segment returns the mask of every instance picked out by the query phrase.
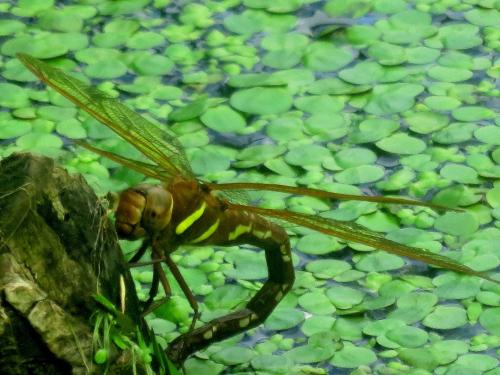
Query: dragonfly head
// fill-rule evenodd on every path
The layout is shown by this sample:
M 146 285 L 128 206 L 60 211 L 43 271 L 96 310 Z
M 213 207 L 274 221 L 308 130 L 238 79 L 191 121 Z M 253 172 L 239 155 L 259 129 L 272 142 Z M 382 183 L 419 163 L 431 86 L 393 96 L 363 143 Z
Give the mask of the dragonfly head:
M 157 186 L 145 184 L 142 184 L 126 190 L 121 193 L 117 209 L 115 213 L 116 220 L 115 225 L 118 234 L 120 238 L 131 239 L 137 239 L 145 236 L 149 234 L 157 233 L 165 228 L 170 222 L 172 214 L 173 204 L 172 195 L 165 189 L 161 186 Z

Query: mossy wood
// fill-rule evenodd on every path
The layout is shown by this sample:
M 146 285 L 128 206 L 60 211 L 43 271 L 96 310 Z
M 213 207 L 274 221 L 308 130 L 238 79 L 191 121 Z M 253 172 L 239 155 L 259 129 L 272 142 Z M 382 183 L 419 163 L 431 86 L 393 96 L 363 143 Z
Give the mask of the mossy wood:
M 93 326 L 91 316 L 97 308 L 93 295 L 100 293 L 118 306 L 120 302 L 120 276 L 125 281 L 126 297 L 126 313 L 134 322 L 141 322 L 135 288 L 117 241 L 116 235 L 108 219 L 105 208 L 81 176 L 69 174 L 47 157 L 36 157 L 29 154 L 14 154 L 0 163 L 0 276 L 0 373 L 12 375 L 33 374 L 75 374 L 102 373 L 102 369 L 94 363 L 92 342 Z M 112 355 L 109 369 L 131 374 L 130 361 L 126 352 Z

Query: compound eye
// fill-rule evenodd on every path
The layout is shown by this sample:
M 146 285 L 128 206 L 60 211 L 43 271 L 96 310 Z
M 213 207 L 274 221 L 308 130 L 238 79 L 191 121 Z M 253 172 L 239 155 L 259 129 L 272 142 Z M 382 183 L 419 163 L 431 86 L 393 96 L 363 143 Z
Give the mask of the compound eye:
M 146 205 L 143 216 L 143 225 L 148 231 L 157 232 L 165 228 L 170 222 L 173 206 L 173 201 L 170 193 L 162 187 L 158 186 L 159 187 L 153 187 L 149 189 L 147 194 Z

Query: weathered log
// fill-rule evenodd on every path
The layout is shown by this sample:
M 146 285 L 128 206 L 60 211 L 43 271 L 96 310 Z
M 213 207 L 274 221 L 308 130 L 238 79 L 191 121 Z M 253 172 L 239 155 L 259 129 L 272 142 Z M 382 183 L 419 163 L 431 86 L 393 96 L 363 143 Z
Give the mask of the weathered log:
M 105 296 L 116 305 L 120 305 L 120 276 L 124 278 L 126 293 L 126 314 L 135 322 L 141 322 L 138 302 L 133 281 L 127 267 L 105 208 L 81 176 L 68 174 L 65 170 L 55 165 L 51 159 L 27 154 L 15 154 L 0 162 L 0 373 L 12 375 L 21 374 L 69 374 L 98 373 L 102 371 L 93 363 L 92 330 L 91 314 L 96 310 L 96 303 L 92 296 L 98 293 Z M 123 358 L 115 359 L 108 369 L 113 373 L 113 368 L 128 368 Z

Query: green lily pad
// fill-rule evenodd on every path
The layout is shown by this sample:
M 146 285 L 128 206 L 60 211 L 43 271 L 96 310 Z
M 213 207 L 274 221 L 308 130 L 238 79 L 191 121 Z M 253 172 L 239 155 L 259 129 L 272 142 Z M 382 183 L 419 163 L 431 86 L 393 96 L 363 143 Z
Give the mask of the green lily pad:
M 493 369 L 498 369 L 498 360 L 492 356 L 483 354 L 479 354 L 469 353 L 471 354 L 466 354 L 459 357 L 456 362 L 457 365 L 460 365 L 470 369 L 476 369 L 482 372 L 487 371 Z
M 331 336 L 333 336 L 323 333 L 319 333 L 310 337 L 308 344 L 296 347 L 286 352 L 285 356 L 289 358 L 296 363 L 317 363 L 328 359 L 335 353 L 335 346 Z
M 199 175 L 204 175 L 210 173 L 214 173 L 222 171 L 228 169 L 230 165 L 230 159 L 225 155 L 218 153 L 202 150 L 196 150 L 191 156 L 191 165 L 195 173 Z
M 461 164 L 448 163 L 441 169 L 440 173 L 443 177 L 453 181 L 456 181 L 461 183 L 465 183 L 474 184 L 479 183 L 478 179 L 478 175 L 476 171 L 472 168 Z
M 0 83 L 0 91 L 3 95 L 0 95 L 0 106 L 10 108 L 17 108 L 26 107 L 30 105 L 30 103 L 27 90 L 13 84 L 5 83 Z
M 489 332 L 494 335 L 500 335 L 500 307 L 494 308 L 485 309 L 481 315 L 479 319 L 480 324 Z
M 281 155 L 286 151 L 285 147 L 268 144 L 269 145 L 262 145 L 252 146 L 248 147 L 240 152 L 237 157 L 241 162 L 236 163 L 241 167 L 252 167 L 261 164 L 270 159 L 275 158 Z
M 269 317 L 264 324 L 267 329 L 276 330 L 285 330 L 294 327 L 298 326 L 304 319 L 304 313 L 296 309 L 282 308 L 278 307 Z
M 86 138 L 87 134 L 85 129 L 78 120 L 72 118 L 68 118 L 68 119 L 58 122 L 56 126 L 56 131 L 60 134 L 69 138 L 74 139 L 82 139 Z
M 307 336 L 311 336 L 315 334 L 325 332 L 325 330 L 329 330 L 333 325 L 335 321 L 335 318 L 331 316 L 314 315 L 305 320 L 300 330 Z
M 285 156 L 285 160 L 290 164 L 299 166 L 318 165 L 324 160 L 331 157 L 331 152 L 327 148 L 313 144 L 292 148 Z
M 242 347 L 235 346 L 231 346 L 222 349 L 210 357 L 215 361 L 221 363 L 225 365 L 235 365 L 243 363 L 248 362 L 255 356 L 255 352 L 251 349 Z
M 406 49 L 407 61 L 412 64 L 427 64 L 432 62 L 436 60 L 440 56 L 440 52 L 438 49 L 430 48 L 422 46 L 417 46 L 419 47 L 414 47 Z
M 344 115 L 336 113 L 331 114 L 323 113 L 319 113 L 308 118 L 305 122 L 305 128 L 309 134 L 318 136 L 320 140 L 335 140 L 343 137 L 349 132 L 349 121 Z
M 248 290 L 238 285 L 225 285 L 214 289 L 214 291 L 205 298 L 205 304 L 208 308 L 213 309 L 232 309 L 242 302 L 248 298 L 249 292 Z
M 469 213 L 455 212 L 448 212 L 436 219 L 435 224 L 436 229 L 450 234 L 457 235 L 465 235 L 474 233 L 478 228 L 479 224 L 475 216 Z
M 423 330 L 416 327 L 407 326 L 403 326 L 392 330 L 386 331 L 385 335 L 387 338 L 403 347 L 411 348 L 415 348 L 424 345 L 427 341 L 429 336 L 427 332 Z
M 466 311 L 462 308 L 457 306 L 437 306 L 434 311 L 424 318 L 422 322 L 424 326 L 434 329 L 444 330 L 457 328 L 463 326 L 467 323 Z
M 399 46 L 384 42 L 378 42 L 373 44 L 368 48 L 367 54 L 374 59 L 381 65 L 389 65 L 389 66 L 401 64 L 407 60 L 406 52 L 405 49 Z
M 237 132 L 243 130 L 246 126 L 246 122 L 244 117 L 240 114 L 229 107 L 224 105 L 208 109 L 200 118 L 205 125 L 210 128 L 219 132 Z
M 376 154 L 372 151 L 368 149 L 355 147 L 356 148 L 349 148 L 342 150 L 335 154 L 335 158 L 339 166 L 343 168 L 347 168 L 354 167 L 362 165 L 367 165 L 374 164 L 377 158 Z
M 467 80 L 471 78 L 473 74 L 471 70 L 465 69 L 457 68 L 441 66 L 440 65 L 429 68 L 428 75 L 432 78 L 438 81 L 449 82 L 459 82 Z
M 372 88 L 368 85 L 354 85 L 346 82 L 337 78 L 325 78 L 316 81 L 308 86 L 307 91 L 312 94 L 320 95 L 327 94 L 333 95 L 354 94 L 366 92 Z
M 113 79 L 124 75 L 127 71 L 127 66 L 119 60 L 113 60 L 104 60 L 98 61 L 92 64 L 87 66 L 84 70 L 86 75 L 93 78 L 104 79 Z
M 49 156 L 56 156 L 58 155 L 63 144 L 62 140 L 58 137 L 51 134 L 29 133 L 21 136 L 17 139 L 16 143 L 21 149 L 32 152 L 36 153 L 40 153 Z
M 323 292 L 319 291 L 315 291 L 311 292 L 308 292 L 299 297 L 298 302 L 301 307 L 306 311 L 312 314 L 317 315 L 331 315 L 335 312 L 335 308 L 327 297 Z
M 477 129 L 474 133 L 475 138 L 487 144 L 489 144 L 500 145 L 500 127 L 496 126 L 485 126 Z
M 361 122 L 358 129 L 353 131 L 349 134 L 349 138 L 350 142 L 357 144 L 362 143 L 370 143 L 385 138 L 398 129 L 400 125 L 396 121 L 385 119 L 366 119 Z
M 407 324 L 412 324 L 419 321 L 429 314 L 438 301 L 437 296 L 431 293 L 423 292 L 414 292 L 401 296 L 397 302 L 397 308 L 388 315 L 389 318 L 405 322 Z
M 343 17 L 360 17 L 367 13 L 371 9 L 372 3 L 368 0 L 329 0 L 324 7 L 325 12 L 332 16 Z
M 364 297 L 363 293 L 356 289 L 348 287 L 342 286 L 334 286 L 327 290 L 326 294 L 330 300 L 337 308 L 342 309 L 347 309 L 352 307 L 361 303 Z
M 359 262 L 356 263 L 356 268 L 363 271 L 368 272 L 379 272 L 393 270 L 401 268 L 404 264 L 404 260 L 400 257 L 395 255 L 382 252 L 376 252 L 362 256 Z
M 481 44 L 482 40 L 479 35 L 479 28 L 473 25 L 464 23 L 455 24 L 444 26 L 439 29 L 438 38 L 444 47 L 450 49 L 463 50 L 475 47 Z
M 273 373 L 286 373 L 291 366 L 293 362 L 285 356 L 268 354 L 262 354 L 254 357 L 251 361 L 252 367 L 257 370 L 265 371 Z
M 261 41 L 261 47 L 265 49 L 270 51 L 289 50 L 300 50 L 306 47 L 309 42 L 309 40 L 305 35 L 293 32 L 294 33 L 275 33 L 265 36 Z
M 362 184 L 376 181 L 382 178 L 385 172 L 383 167 L 375 165 L 362 165 L 359 166 L 348 168 L 340 172 L 335 175 L 335 180 L 341 183 L 348 184 Z
M 426 149 L 426 144 L 421 140 L 417 138 L 411 137 L 404 133 L 397 133 L 393 135 L 376 142 L 376 146 L 383 150 L 387 152 L 398 154 L 409 155 L 414 154 L 418 154 Z
M 0 20 L 0 36 L 6 36 L 12 34 L 14 34 L 24 29 L 26 26 L 24 23 L 17 20 L 11 19 L 2 19 L 4 20 Z
M 136 59 L 134 60 L 133 65 L 134 70 L 143 75 L 160 75 L 162 76 L 168 74 L 173 69 L 174 65 L 172 61 L 166 57 L 159 55 L 141 55 Z
M 42 29 L 63 32 L 71 32 L 80 31 L 83 26 L 83 21 L 81 17 L 77 14 L 71 12 L 64 8 L 60 9 L 51 9 L 44 12 L 40 14 L 38 22 L 39 25 Z
M 432 139 L 436 142 L 444 144 L 454 144 L 467 141 L 471 139 L 475 133 L 475 130 L 478 128 L 477 125 L 470 123 L 455 122 L 446 127 L 439 131 L 433 134 Z
M 376 62 L 370 61 L 365 61 L 359 63 L 352 68 L 346 69 L 339 72 L 339 77 L 348 82 L 354 84 L 368 84 L 376 82 L 382 78 L 384 71 L 381 65 Z
M 344 106 L 343 101 L 337 99 L 331 96 L 327 95 L 314 95 L 310 96 L 305 96 L 295 99 L 294 104 L 295 107 L 301 110 L 315 114 L 324 113 L 330 114 L 335 113 L 341 111 Z
M 288 90 L 281 88 L 274 88 L 256 87 L 244 90 L 240 90 L 233 94 L 230 99 L 230 104 L 235 108 L 245 113 L 265 115 L 281 113 L 287 111 L 292 106 L 292 98 Z
M 413 368 L 416 368 L 424 370 L 431 371 L 437 367 L 441 363 L 432 349 L 426 348 L 405 348 L 399 351 L 399 356 L 402 361 Z
M 300 63 L 302 56 L 302 52 L 294 50 L 284 50 L 279 50 L 271 51 L 265 54 L 262 58 L 262 63 L 265 65 L 275 69 L 288 69 L 292 68 Z
M 375 87 L 369 97 L 369 100 L 367 104 L 364 108 L 366 112 L 377 115 L 386 115 L 401 112 L 410 109 L 414 103 L 415 97 L 423 91 L 424 87 L 417 84 L 396 83 L 392 84 L 379 85 Z
M 224 18 L 224 27 L 230 31 L 239 34 L 252 34 L 259 31 L 263 28 L 266 19 L 263 13 L 251 10 L 247 10 L 240 14 L 234 14 Z
M 458 280 L 451 280 L 442 284 L 437 287 L 435 291 L 436 295 L 443 299 L 464 299 L 474 297 L 479 292 L 480 288 L 479 282 L 471 279 L 462 278 Z
M 319 233 L 314 233 L 301 237 L 297 244 L 297 249 L 302 252 L 308 254 L 316 254 L 314 255 L 327 254 L 336 251 L 338 251 L 341 247 L 336 239 L 331 236 L 329 236 Z
M 355 346 L 354 344 L 345 341 L 343 348 L 334 354 L 333 359 L 329 362 L 334 366 L 340 368 L 356 368 L 360 366 L 365 366 L 376 361 L 377 357 L 375 353 L 369 348 Z
M 428 134 L 436 131 L 444 127 L 448 124 L 448 117 L 444 115 L 433 112 L 413 112 L 405 117 L 406 122 L 408 123 L 411 130 L 417 133 L 422 134 Z
M 323 42 L 316 42 L 308 45 L 305 55 L 304 62 L 307 67 L 316 71 L 334 71 L 339 69 L 351 62 L 354 58 L 353 54 L 349 51 L 341 48 L 336 47 L 329 43 Z
M 339 275 L 348 270 L 351 269 L 351 265 L 347 262 L 333 259 L 321 259 L 308 262 L 306 266 L 306 270 L 314 274 L 315 277 L 321 279 L 332 279 L 336 276 Z
M 21 136 L 30 132 L 32 128 L 31 122 L 12 119 L 10 120 L 4 120 L 0 121 L 0 139 L 4 139 L 15 138 Z
M 366 45 L 370 44 L 379 39 L 381 32 L 372 25 L 354 25 L 347 28 L 345 33 L 346 35 L 346 39 L 351 43 L 355 45 Z
M 176 109 L 169 114 L 169 120 L 174 121 L 183 121 L 190 120 L 199 116 L 207 110 L 208 106 L 208 101 L 206 97 L 201 97 L 188 104 L 183 107 Z
M 497 9 L 476 8 L 464 13 L 464 18 L 471 23 L 478 26 L 494 26 L 500 24 L 500 15 Z

